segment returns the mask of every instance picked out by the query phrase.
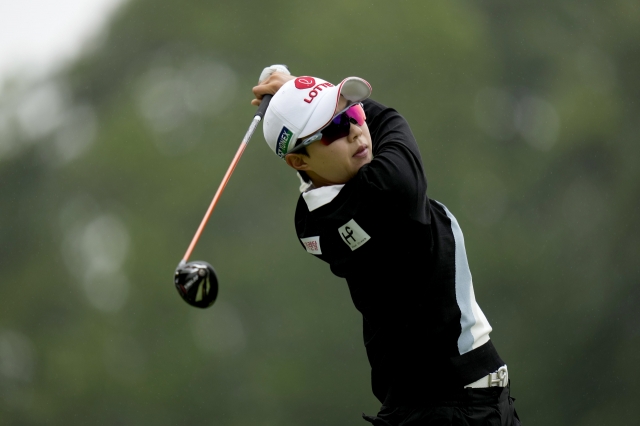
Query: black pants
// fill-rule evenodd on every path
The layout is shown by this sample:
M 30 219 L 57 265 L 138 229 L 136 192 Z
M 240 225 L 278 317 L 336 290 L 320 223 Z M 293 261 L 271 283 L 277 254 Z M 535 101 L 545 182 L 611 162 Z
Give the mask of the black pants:
M 377 416 L 367 416 L 363 414 L 363 418 L 376 426 L 514 426 L 520 426 L 521 424 L 513 403 L 515 399 L 510 397 L 509 387 L 502 388 L 498 387 L 478 389 L 463 389 L 458 393 L 439 400 L 425 402 L 415 407 L 400 406 L 395 408 L 383 405 Z

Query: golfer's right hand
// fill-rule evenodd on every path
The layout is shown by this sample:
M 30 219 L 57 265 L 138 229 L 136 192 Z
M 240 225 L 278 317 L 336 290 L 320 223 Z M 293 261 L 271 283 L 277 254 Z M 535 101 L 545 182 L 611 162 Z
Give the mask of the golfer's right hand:
M 250 103 L 255 106 L 259 106 L 261 102 L 262 96 L 269 94 L 273 95 L 279 90 L 282 85 L 288 81 L 296 78 L 297 77 L 281 72 L 277 71 L 272 73 L 269 77 L 264 80 L 252 89 L 253 93 L 256 97 Z

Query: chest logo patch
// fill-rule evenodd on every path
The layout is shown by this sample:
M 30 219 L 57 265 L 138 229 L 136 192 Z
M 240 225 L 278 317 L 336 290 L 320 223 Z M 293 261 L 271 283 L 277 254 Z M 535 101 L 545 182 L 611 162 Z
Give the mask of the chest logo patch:
M 300 239 L 304 246 L 307 252 L 316 255 L 321 255 L 322 253 L 320 246 L 319 236 L 313 236 L 315 237 L 302 238 Z
M 371 239 L 371 237 L 352 219 L 344 225 L 338 229 L 338 231 L 342 239 L 349 247 L 353 251 L 357 249 Z

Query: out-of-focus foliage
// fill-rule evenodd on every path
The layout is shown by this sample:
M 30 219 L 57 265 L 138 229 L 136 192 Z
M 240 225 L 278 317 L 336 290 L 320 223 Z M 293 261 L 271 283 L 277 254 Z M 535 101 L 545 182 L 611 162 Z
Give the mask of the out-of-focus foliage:
M 264 65 L 286 62 L 294 74 L 312 74 L 336 82 L 352 74 L 370 81 L 375 99 L 398 109 L 409 121 L 420 144 L 433 197 L 447 204 L 457 215 L 465 232 L 477 297 L 494 328 L 492 339 L 510 368 L 513 394 L 525 425 L 632 425 L 640 389 L 639 272 L 640 230 L 636 218 L 640 205 L 640 124 L 640 6 L 634 0 L 509 2 L 496 0 L 436 2 L 413 1 L 209 2 L 198 0 L 134 0 L 124 6 L 111 23 L 104 42 L 55 77 L 37 84 L 24 84 L 18 77 L 2 86 L 0 100 L 0 425 L 299 425 L 358 424 L 360 411 L 375 412 L 379 406 L 369 390 L 368 366 L 361 339 L 361 319 L 351 304 L 345 283 L 301 249 L 292 226 L 298 183 L 294 174 L 267 149 L 259 130 L 243 157 L 194 255 L 215 265 L 222 285 L 218 301 L 210 310 L 196 310 L 181 302 L 172 285 L 172 274 L 252 118 L 251 89 Z

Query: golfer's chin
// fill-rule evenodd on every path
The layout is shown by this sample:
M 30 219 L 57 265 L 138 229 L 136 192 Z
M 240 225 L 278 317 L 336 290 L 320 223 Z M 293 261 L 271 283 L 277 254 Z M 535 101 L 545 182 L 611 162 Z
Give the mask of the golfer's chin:
M 372 158 L 371 152 L 368 148 L 367 150 L 355 155 L 351 158 L 351 162 L 353 166 L 353 171 L 354 169 L 353 175 L 355 176 L 361 167 L 371 162 Z

